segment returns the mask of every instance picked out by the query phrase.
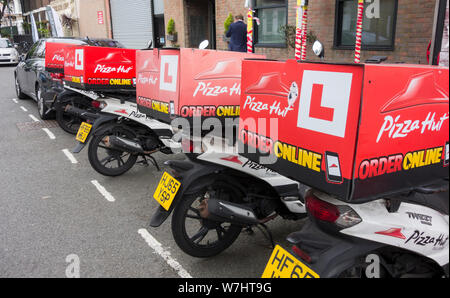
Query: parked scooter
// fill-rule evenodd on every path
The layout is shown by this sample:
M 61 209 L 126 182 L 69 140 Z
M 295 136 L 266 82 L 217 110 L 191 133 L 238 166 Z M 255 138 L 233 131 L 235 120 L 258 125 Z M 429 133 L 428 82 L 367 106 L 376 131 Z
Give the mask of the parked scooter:
M 449 197 L 448 180 L 439 185 L 417 188 L 409 193 L 396 195 L 362 204 L 349 204 L 316 190 L 311 190 L 306 197 L 306 205 L 310 219 L 301 231 L 288 235 L 288 241 L 294 245 L 293 250 L 313 270 L 322 277 L 386 277 L 403 278 L 407 277 L 422 278 L 449 276 Z
M 150 118 L 139 112 L 135 103 L 130 98 L 125 99 L 92 92 L 88 92 L 72 88 L 66 87 L 68 89 L 90 99 L 92 105 L 101 111 L 94 113 L 69 104 L 64 107 L 65 112 L 87 121 L 82 123 L 76 137 L 78 144 L 72 152 L 79 153 L 89 141 L 88 154 L 91 165 L 96 171 L 105 176 L 119 176 L 128 171 L 137 161 L 138 157 L 142 157 L 141 163 L 148 166 L 148 159 L 160 170 L 152 154 L 158 152 L 172 155 L 172 149 L 180 148 L 180 144 L 172 140 L 173 132 L 171 126 Z
M 189 136 L 183 139 L 183 149 L 189 159 L 182 161 L 169 161 L 165 163 L 172 168 L 171 174 L 165 173 L 154 195 L 155 200 L 163 204 L 156 211 L 151 220 L 150 226 L 159 227 L 169 216 L 173 212 L 171 226 L 174 239 L 178 246 L 186 253 L 194 257 L 209 257 L 219 254 L 233 244 L 243 229 L 251 229 L 251 227 L 262 227 L 262 231 L 273 244 L 271 233 L 264 224 L 280 215 L 283 219 L 296 220 L 306 217 L 305 208 L 303 200 L 303 192 L 306 188 L 299 183 L 278 174 L 263 166 L 238 155 L 236 149 L 220 138 L 203 139 L 195 142 Z M 200 148 L 195 148 L 198 143 Z
M 449 277 L 449 185 L 448 176 L 431 185 L 411 187 L 407 190 L 400 190 L 387 195 L 364 199 L 361 203 L 349 203 L 337 197 L 312 188 L 306 192 L 305 203 L 309 219 L 299 232 L 291 233 L 287 239 L 292 245 L 292 251 L 303 261 L 296 263 L 297 269 L 285 270 L 291 276 L 300 277 L 300 266 L 302 275 L 330 278 L 342 277 L 397 278 L 416 278 Z M 274 275 L 273 263 L 282 262 L 280 249 L 273 254 L 266 270 Z M 323 46 L 317 41 L 313 48 L 316 55 L 323 57 Z M 370 59 L 376 63 L 383 61 L 384 57 L 377 57 Z

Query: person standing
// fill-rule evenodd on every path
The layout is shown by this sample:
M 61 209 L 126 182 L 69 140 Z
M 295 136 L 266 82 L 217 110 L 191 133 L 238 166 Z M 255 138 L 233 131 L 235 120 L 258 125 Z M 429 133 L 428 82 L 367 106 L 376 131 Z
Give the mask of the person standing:
M 246 52 L 247 50 L 247 25 L 243 22 L 244 19 L 242 15 L 238 15 L 236 16 L 235 17 L 235 23 L 231 24 L 229 29 L 226 34 L 227 35 L 225 36 L 230 38 L 229 49 L 231 51 L 242 52 Z

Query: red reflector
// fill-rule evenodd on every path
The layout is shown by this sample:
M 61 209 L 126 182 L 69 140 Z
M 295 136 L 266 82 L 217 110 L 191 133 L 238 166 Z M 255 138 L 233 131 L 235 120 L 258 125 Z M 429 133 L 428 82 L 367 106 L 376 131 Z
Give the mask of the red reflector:
M 93 100 L 91 103 L 92 107 L 96 108 L 100 108 L 100 102 L 98 101 Z
M 53 80 L 62 81 L 64 77 L 64 74 L 62 73 L 50 73 L 50 75 Z
M 311 195 L 310 196 L 306 198 L 306 206 L 310 214 L 320 220 L 326 221 L 329 222 L 334 222 L 338 219 L 340 215 L 339 211 L 337 207 L 331 204 L 318 199 Z
M 307 262 L 307 263 L 311 263 L 311 257 L 305 252 L 299 248 L 295 245 L 292 247 L 293 252 L 303 260 Z

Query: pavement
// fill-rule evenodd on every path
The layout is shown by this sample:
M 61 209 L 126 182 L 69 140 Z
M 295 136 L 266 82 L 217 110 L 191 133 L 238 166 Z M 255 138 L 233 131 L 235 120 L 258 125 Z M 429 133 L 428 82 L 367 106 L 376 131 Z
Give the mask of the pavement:
M 182 277 L 207 278 L 257 278 L 261 276 L 272 251 L 270 243 L 257 228 L 252 236 L 243 232 L 233 245 L 218 256 L 206 259 L 198 259 L 185 254 L 178 248 L 172 237 L 169 219 L 158 229 L 149 227 L 149 220 L 158 206 L 152 195 L 165 168 L 162 162 L 172 159 L 184 159 L 183 155 L 166 155 L 159 153 L 154 155 L 163 171 L 159 172 L 153 166 L 145 167 L 137 164 L 127 173 L 119 177 L 104 177 L 92 169 L 89 163 L 86 149 L 79 154 L 66 155 L 76 144 L 74 136 L 68 134 L 58 127 L 55 121 L 43 121 L 39 118 L 35 101 L 31 99 L 17 100 L 14 88 L 13 67 L 0 66 L 0 277 L 80 277 L 84 278 L 103 277 L 177 278 Z M 277 219 L 267 224 L 277 244 L 289 249 L 285 236 L 300 229 L 303 221 L 288 221 Z

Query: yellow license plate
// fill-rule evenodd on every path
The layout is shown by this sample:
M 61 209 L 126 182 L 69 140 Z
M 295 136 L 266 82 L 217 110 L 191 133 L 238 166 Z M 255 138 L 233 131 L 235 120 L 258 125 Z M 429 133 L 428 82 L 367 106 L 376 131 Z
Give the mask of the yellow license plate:
M 77 133 L 76 140 L 84 144 L 89 134 L 92 127 L 92 125 L 88 123 L 84 122 L 80 125 L 80 127 Z
M 280 246 L 276 245 L 269 260 L 263 273 L 262 278 L 319 278 L 319 275 L 307 266 L 305 265 Z
M 153 195 L 154 198 L 164 209 L 168 211 L 181 185 L 182 184 L 165 171 L 158 185 L 156 190 Z

